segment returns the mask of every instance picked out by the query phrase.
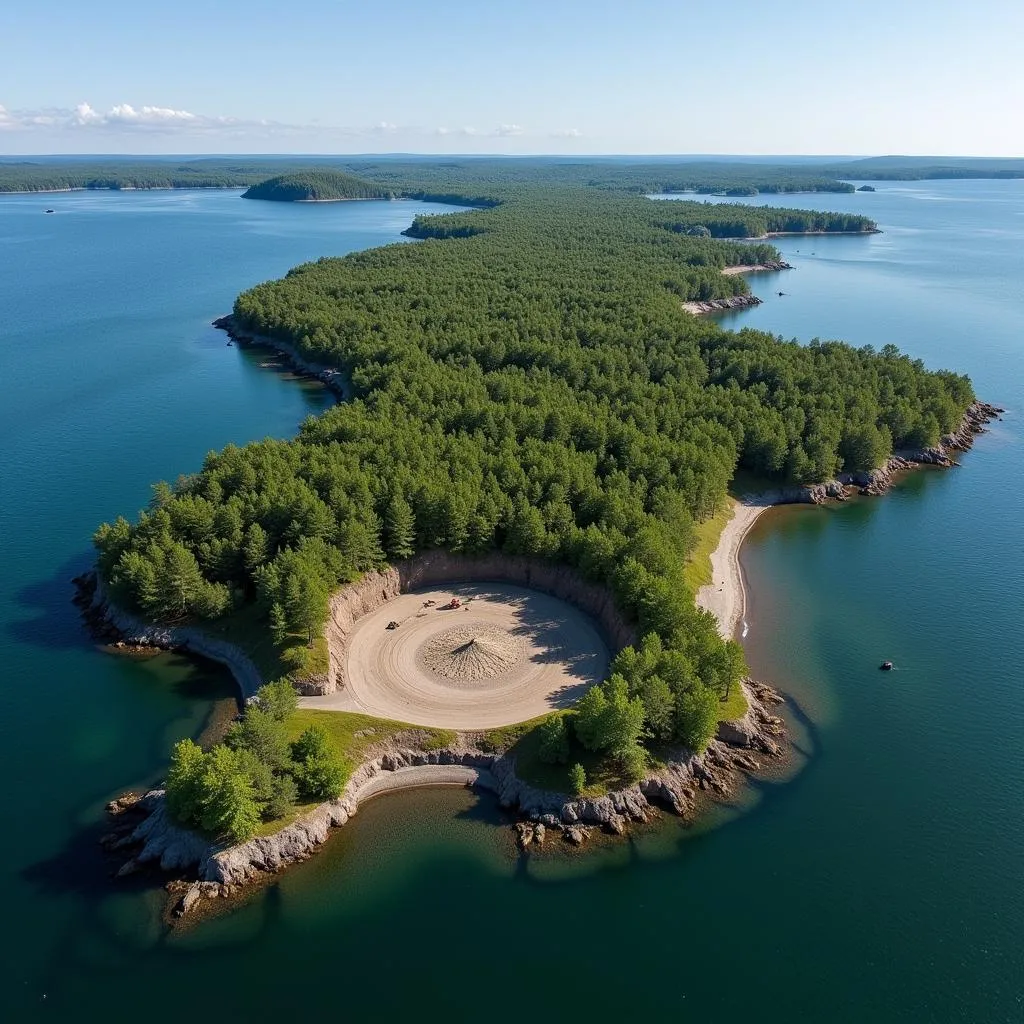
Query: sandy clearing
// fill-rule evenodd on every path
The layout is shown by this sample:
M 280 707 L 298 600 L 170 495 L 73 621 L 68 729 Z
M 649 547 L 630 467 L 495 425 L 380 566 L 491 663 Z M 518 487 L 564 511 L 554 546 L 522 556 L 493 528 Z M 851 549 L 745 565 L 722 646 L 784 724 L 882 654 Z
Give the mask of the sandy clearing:
M 736 639 L 742 623 L 745 609 L 745 591 L 739 559 L 739 553 L 744 539 L 759 517 L 771 504 L 754 499 L 748 502 L 733 501 L 734 514 L 722 531 L 717 548 L 711 553 L 712 583 L 699 588 L 696 597 L 697 606 L 711 612 L 717 620 L 720 634 L 727 639 Z
M 725 276 L 733 276 L 746 273 L 762 271 L 768 269 L 760 265 L 733 265 L 722 268 L 721 273 Z
M 574 703 L 590 685 L 602 680 L 607 673 L 608 651 L 592 619 L 568 603 L 533 590 L 500 583 L 457 583 L 401 595 L 358 621 L 349 642 L 346 667 L 347 686 L 343 690 L 321 697 L 302 698 L 303 707 L 354 711 L 420 725 L 466 730 L 498 727 L 523 721 Z M 504 629 L 515 641 L 519 654 L 506 670 L 478 679 L 449 678 L 431 669 L 424 659 L 424 650 L 436 639 L 455 630 L 479 625 L 481 633 Z M 455 595 L 464 603 L 458 610 L 441 609 Z M 395 630 L 385 628 L 391 620 L 401 623 Z M 423 607 L 430 599 L 437 603 L 431 607 Z

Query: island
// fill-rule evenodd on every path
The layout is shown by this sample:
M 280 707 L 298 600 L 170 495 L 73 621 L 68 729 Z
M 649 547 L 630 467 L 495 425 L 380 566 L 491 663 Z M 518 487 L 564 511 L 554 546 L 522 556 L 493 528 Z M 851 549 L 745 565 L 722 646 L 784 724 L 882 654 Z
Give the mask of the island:
M 855 191 L 862 192 L 875 192 L 876 188 L 873 186 L 865 184 L 858 187 Z
M 96 531 L 97 572 L 81 584 L 94 623 L 116 643 L 178 646 L 230 664 L 249 704 L 222 742 L 204 752 L 188 740 L 177 746 L 164 790 L 145 797 L 115 844 L 142 846 L 130 862 L 198 869 L 191 902 L 305 856 L 367 796 L 397 783 L 476 781 L 522 813 L 524 845 L 555 829 L 575 844 L 594 823 L 619 833 L 658 803 L 687 814 L 784 752 L 774 690 L 750 679 L 731 612 L 697 602 L 730 510 L 729 486 L 739 468 L 776 482 L 778 500 L 822 500 L 884 489 L 893 473 L 919 462 L 948 463 L 996 411 L 978 404 L 967 377 L 928 369 L 889 346 L 855 348 L 836 341 L 799 345 L 759 331 L 731 332 L 689 314 L 685 305 L 748 298 L 742 270 L 780 264 L 772 233 L 875 231 L 867 218 L 748 206 L 656 201 L 608 188 L 498 181 L 485 193 L 454 175 L 444 192 L 485 208 L 416 218 L 408 234 L 425 241 L 306 264 L 240 295 L 223 326 L 242 343 L 271 346 L 301 366 L 332 375 L 345 399 L 286 441 L 268 440 L 209 454 L 199 473 L 155 487 L 152 503 L 133 523 L 122 517 Z
M 393 191 L 369 181 L 338 171 L 311 171 L 280 175 L 249 187 L 241 198 L 288 202 L 335 202 L 340 201 L 396 198 Z

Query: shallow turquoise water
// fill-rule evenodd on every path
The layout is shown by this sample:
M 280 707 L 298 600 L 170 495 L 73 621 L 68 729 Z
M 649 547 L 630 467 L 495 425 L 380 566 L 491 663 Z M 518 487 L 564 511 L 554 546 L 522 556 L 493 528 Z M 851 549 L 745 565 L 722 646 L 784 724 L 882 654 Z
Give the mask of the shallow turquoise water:
M 753 534 L 744 562 L 752 587 L 748 654 L 757 671 L 797 695 L 809 718 L 798 731 L 811 759 L 796 780 L 750 793 L 751 808 L 724 827 L 687 832 L 676 824 L 584 857 L 516 861 L 494 805 L 457 790 L 398 795 L 373 802 L 316 857 L 233 915 L 169 937 L 158 926 L 159 896 L 141 886 L 109 889 L 93 844 L 102 801 L 115 790 L 157 774 L 173 739 L 199 729 L 222 678 L 170 658 L 135 664 L 93 652 L 68 604 L 67 578 L 88 562 L 87 537 L 99 520 L 143 505 L 151 480 L 196 468 L 207 449 L 268 434 L 284 437 L 327 400 L 321 391 L 269 373 L 206 326 L 242 288 L 309 258 L 393 239 L 417 209 L 416 203 L 299 207 L 237 202 L 233 194 L 75 195 L 0 199 L 0 404 L 3 684 L 0 747 L 14 839 L 0 846 L 0 893 L 9 921 L 2 944 L 6 1002 L 16 1018 L 123 1019 L 139 1004 L 151 1020 L 261 1017 L 286 1010 L 363 1019 L 401 1013 L 429 1020 L 666 1016 L 688 1021 L 1020 1021 L 1024 974 L 1023 798 L 1024 656 L 1019 620 L 1024 607 L 1024 485 L 1018 412 L 1024 405 L 1024 182 L 887 183 L 873 195 L 784 197 L 783 203 L 869 212 L 886 231 L 870 238 L 782 239 L 795 271 L 752 279 L 766 303 L 734 320 L 796 337 L 837 336 L 878 345 L 892 341 L 929 362 L 971 372 L 979 394 L 1012 410 L 954 471 L 916 473 L 887 498 L 828 510 L 781 510 Z M 899 671 L 883 677 L 874 666 L 889 656 Z

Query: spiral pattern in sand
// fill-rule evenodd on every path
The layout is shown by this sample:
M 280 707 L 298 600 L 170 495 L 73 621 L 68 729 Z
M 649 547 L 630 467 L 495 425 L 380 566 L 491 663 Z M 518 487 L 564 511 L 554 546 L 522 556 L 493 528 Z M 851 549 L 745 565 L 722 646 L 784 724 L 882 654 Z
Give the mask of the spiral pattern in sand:
M 504 673 L 521 659 L 525 650 L 522 640 L 500 627 L 484 622 L 471 622 L 461 624 L 434 637 L 426 644 L 422 652 L 423 661 L 426 666 L 445 678 L 468 681 L 490 678 Z

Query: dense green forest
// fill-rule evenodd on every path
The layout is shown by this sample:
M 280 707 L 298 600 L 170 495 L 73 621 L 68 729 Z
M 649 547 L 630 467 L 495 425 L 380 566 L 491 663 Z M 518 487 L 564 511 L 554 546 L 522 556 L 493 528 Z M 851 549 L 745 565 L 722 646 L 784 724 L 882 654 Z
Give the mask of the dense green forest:
M 397 158 L 238 158 L 198 158 L 182 164 L 171 161 L 129 162 L 108 158 L 77 161 L 39 159 L 0 163 L 0 192 L 71 189 L 179 188 L 242 187 L 264 183 L 270 176 L 347 174 L 373 182 L 388 196 L 446 199 L 472 197 L 476 204 L 511 186 L 581 186 L 628 192 L 693 191 L 708 194 L 752 195 L 764 192 L 852 191 L 852 187 L 821 171 L 719 162 L 672 161 L 655 163 L 588 158 L 572 162 L 555 158 L 483 158 L 431 159 Z M 452 180 L 459 180 L 461 192 L 451 191 Z
M 1024 178 L 1024 159 L 1018 158 L 915 157 L 896 156 L 883 156 L 826 165 L 828 171 L 837 177 L 854 179 L 895 180 L 986 179 L 1015 179 Z
M 515 157 L 237 157 L 149 159 L 100 157 L 71 159 L 39 157 L 0 161 L 0 192 L 75 189 L 183 188 L 245 187 L 264 182 L 268 177 L 292 174 L 344 173 L 371 181 L 389 194 L 449 201 L 457 197 L 474 197 L 474 205 L 511 187 L 587 187 L 623 193 L 689 192 L 747 197 L 761 193 L 849 192 L 855 189 L 846 179 L 914 180 L 944 178 L 1024 178 L 1024 160 L 1000 159 L 882 157 L 851 161 L 765 163 L 687 158 Z M 456 180 L 461 191 L 451 189 Z
M 198 161 L 187 164 L 176 164 L 172 162 L 134 163 L 112 160 L 84 160 L 82 161 L 0 162 L 0 192 L 47 191 L 79 189 L 116 190 L 162 188 L 207 188 L 240 187 L 260 182 L 275 172 L 273 166 L 245 161 Z
M 660 221 L 662 227 L 683 233 L 720 238 L 750 237 L 755 238 L 782 233 L 834 232 L 877 232 L 877 226 L 867 217 L 857 215 L 760 206 L 715 204 L 711 224 L 704 223 L 708 218 L 708 204 L 701 202 L 661 201 L 666 215 Z
M 641 769 L 645 756 L 638 737 L 702 748 L 714 731 L 720 700 L 744 669 L 739 645 L 719 639 L 712 617 L 698 610 L 682 579 L 696 524 L 715 513 L 738 466 L 787 481 L 823 481 L 841 469 L 872 468 L 898 445 L 929 445 L 957 424 L 974 394 L 967 378 L 926 369 L 888 346 L 881 351 L 816 340 L 805 346 L 755 331 L 730 332 L 685 313 L 681 302 L 745 293 L 747 283 L 720 268 L 779 256 L 770 244 L 715 240 L 718 233 L 761 233 L 769 212 L 757 208 L 657 202 L 595 188 L 504 185 L 493 208 L 416 220 L 420 244 L 391 246 L 304 265 L 240 295 L 233 311 L 239 327 L 287 341 L 308 358 L 343 369 L 351 381 L 354 398 L 305 423 L 295 441 L 265 441 L 210 454 L 199 474 L 157 488 L 150 508 L 133 525 L 121 519 L 98 530 L 99 565 L 117 601 L 161 622 L 220 621 L 256 615 L 272 633 L 286 664 L 299 673 L 325 619 L 330 590 L 375 566 L 436 547 L 471 553 L 493 549 L 571 564 L 587 579 L 603 583 L 638 626 L 643 645 L 616 658 L 613 677 L 580 711 L 585 735 L 598 744 L 606 733 L 634 738 L 607 750 L 629 774 Z M 708 233 L 682 230 L 696 218 Z
M 325 171 L 296 172 L 278 176 L 254 185 L 247 189 L 241 198 L 277 201 L 328 201 L 352 199 L 392 199 L 396 194 L 385 187 L 343 172 Z

